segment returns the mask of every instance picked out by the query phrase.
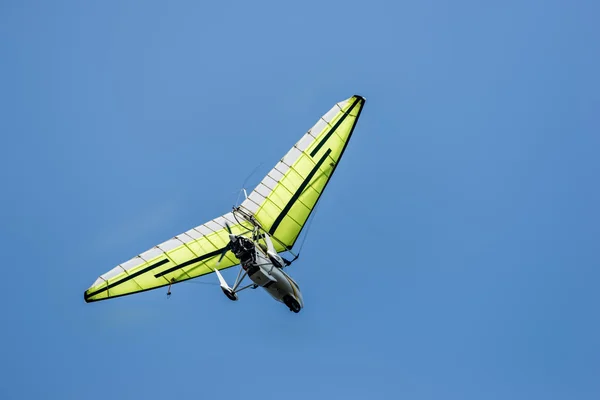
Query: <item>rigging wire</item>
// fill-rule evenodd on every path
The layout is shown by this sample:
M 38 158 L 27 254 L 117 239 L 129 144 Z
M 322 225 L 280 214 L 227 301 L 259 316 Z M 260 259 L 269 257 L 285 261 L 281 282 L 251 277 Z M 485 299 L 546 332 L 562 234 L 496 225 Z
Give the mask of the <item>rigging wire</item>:
M 290 265 L 299 258 L 309 232 L 312 225 L 312 223 L 317 213 L 318 208 L 320 204 L 319 205 L 319 201 L 315 206 L 314 211 L 310 217 L 309 216 L 309 221 L 306 227 L 306 230 L 303 238 L 299 248 L 297 254 L 295 254 L 293 259 L 291 261 L 290 260 L 288 265 Z M 293 254 L 290 249 L 289 252 Z
M 318 202 L 313 213 L 310 218 L 310 220 L 307 226 L 307 229 L 303 239 L 301 243 L 301 245 L 298 251 L 298 256 L 302 250 L 311 227 L 318 210 L 319 204 Z
M 262 162 L 257 166 L 256 166 L 252 172 L 247 176 L 243 184 L 242 185 L 242 189 L 239 190 L 238 193 L 235 204 L 237 205 L 238 203 L 241 192 L 245 190 L 246 186 L 247 183 L 251 176 L 257 171 L 260 166 L 262 166 L 263 162 Z
M 201 285 L 205 285 L 220 286 L 216 283 L 212 282 L 204 282 L 200 281 L 186 280 L 187 281 L 182 281 L 179 283 L 197 284 Z
M 178 283 L 196 284 L 201 285 L 205 285 L 218 286 L 218 284 L 213 282 L 194 281 L 193 279 L 189 280 L 187 280 L 176 282 L 173 278 L 170 282 L 167 293 L 167 299 L 170 299 L 171 295 L 172 295 L 171 288 L 173 284 Z

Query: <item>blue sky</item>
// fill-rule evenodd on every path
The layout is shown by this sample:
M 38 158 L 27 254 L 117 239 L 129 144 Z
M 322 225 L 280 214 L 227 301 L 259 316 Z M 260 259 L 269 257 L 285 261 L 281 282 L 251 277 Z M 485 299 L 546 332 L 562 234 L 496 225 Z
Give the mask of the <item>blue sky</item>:
M 600 29 L 597 23 L 600 6 L 594 1 L 505 1 L 494 5 L 477 1 L 211 2 L 179 1 L 37 2 L 21 0 L 0 3 L 0 131 L 2 135 L 0 226 L 3 267 L 0 391 L 2 399 L 211 398 L 224 394 L 244 398 L 561 399 L 596 399 L 600 397 L 599 228 Z M 296 316 L 261 292 L 245 292 L 238 303 L 229 302 L 215 285 L 179 284 L 168 301 L 163 290 L 87 305 L 81 294 L 99 275 L 152 246 L 228 211 L 248 173 L 261 164 L 250 182 L 255 185 L 317 119 L 336 102 L 355 94 L 366 96 L 367 103 L 347 151 L 321 201 L 299 261 L 289 271 L 303 290 L 306 308 Z M 198 280 L 214 284 L 214 275 Z

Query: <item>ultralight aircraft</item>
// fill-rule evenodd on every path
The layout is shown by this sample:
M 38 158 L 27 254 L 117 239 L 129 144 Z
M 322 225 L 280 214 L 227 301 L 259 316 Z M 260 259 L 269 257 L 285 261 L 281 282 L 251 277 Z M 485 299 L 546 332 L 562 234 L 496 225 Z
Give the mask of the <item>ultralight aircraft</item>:
M 365 98 L 355 95 L 336 104 L 316 122 L 275 166 L 241 204 L 233 207 L 230 212 L 178 235 L 122 263 L 99 277 L 84 293 L 84 301 L 94 302 L 169 286 L 168 295 L 172 285 L 215 272 L 224 295 L 234 301 L 238 300 L 238 293 L 244 289 L 261 287 L 276 300 L 284 304 L 296 314 L 305 306 L 298 284 L 283 270 L 298 258 L 292 250 L 302 230 L 339 163 L 352 135 L 365 103 Z M 233 286 L 229 285 L 219 271 L 239 264 L 240 268 Z M 296 256 L 290 261 L 278 254 L 286 252 Z M 251 283 L 242 285 L 246 277 Z

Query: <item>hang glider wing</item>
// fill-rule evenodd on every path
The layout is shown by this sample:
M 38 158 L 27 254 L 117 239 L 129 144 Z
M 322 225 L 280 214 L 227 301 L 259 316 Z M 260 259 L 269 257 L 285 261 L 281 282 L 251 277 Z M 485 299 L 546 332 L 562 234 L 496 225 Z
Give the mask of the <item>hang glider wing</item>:
M 365 102 L 363 97 L 356 95 L 335 105 L 306 133 L 274 167 L 240 206 L 253 214 L 264 230 L 275 238 L 275 249 L 280 252 L 291 249 L 339 163 L 356 125 Z
M 117 266 L 97 279 L 94 283 L 84 294 L 85 302 L 91 302 L 113 298 L 153 289 L 175 283 L 212 273 L 214 269 L 225 269 L 240 263 L 231 252 L 227 252 L 220 264 L 216 266 L 217 262 L 229 240 L 228 233 L 225 227 L 226 221 L 234 234 L 241 234 L 252 228 L 248 222 L 242 220 L 238 221 L 231 212 L 172 238 Z
M 341 158 L 366 100 L 359 96 L 354 96 L 333 106 L 296 144 L 269 173 L 241 205 L 275 240 L 275 249 L 279 252 L 291 249 L 331 177 Z M 119 265 L 98 278 L 84 294 L 85 302 L 93 302 L 154 289 L 212 273 L 214 269 L 222 270 L 238 264 L 238 259 L 229 251 L 217 267 L 217 261 L 230 240 L 225 225 L 226 220 L 234 234 L 242 234 L 253 227 L 247 221 L 237 218 L 231 212 L 174 237 Z

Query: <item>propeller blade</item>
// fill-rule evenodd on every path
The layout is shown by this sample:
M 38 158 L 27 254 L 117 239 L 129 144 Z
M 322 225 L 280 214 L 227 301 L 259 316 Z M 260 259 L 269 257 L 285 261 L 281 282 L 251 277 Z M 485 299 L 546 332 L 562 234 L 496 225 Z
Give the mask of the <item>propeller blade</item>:
M 223 250 L 223 251 L 220 256 L 216 265 L 217 266 L 219 265 L 227 252 L 228 251 L 231 249 L 231 243 L 228 243 L 226 247 Z
M 250 230 L 249 230 L 238 235 L 234 235 L 228 222 L 226 221 L 225 223 L 225 227 L 229 235 L 230 242 L 229 240 L 229 242 L 223 250 L 216 264 L 217 267 L 221 262 L 224 257 L 225 257 L 226 253 L 232 249 L 232 243 L 236 241 L 238 236 L 241 236 L 250 232 L 252 231 Z

